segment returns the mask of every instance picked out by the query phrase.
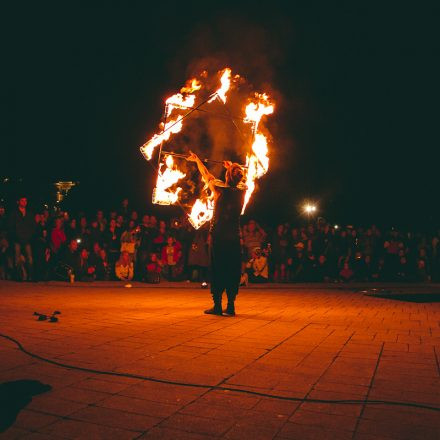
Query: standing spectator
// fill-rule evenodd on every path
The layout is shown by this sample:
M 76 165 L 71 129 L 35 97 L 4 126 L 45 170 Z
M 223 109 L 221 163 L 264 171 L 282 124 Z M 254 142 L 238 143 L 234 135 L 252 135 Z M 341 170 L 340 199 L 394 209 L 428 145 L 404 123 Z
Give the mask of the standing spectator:
M 189 252 L 188 261 L 188 266 L 189 278 L 191 281 L 202 282 L 206 282 L 208 279 L 209 257 L 208 246 L 208 232 L 206 228 L 202 228 L 195 231 Z
M 103 233 L 106 229 L 107 224 L 107 220 L 104 216 L 104 212 L 102 210 L 98 210 L 96 214 L 96 219 L 98 223 L 100 232 Z
M 288 238 L 283 223 L 277 226 L 276 232 L 273 236 L 271 240 L 271 258 L 273 266 L 273 277 L 275 282 L 283 282 L 287 281 L 287 273 L 286 266 L 287 262 L 288 242 Z
M 139 232 L 138 236 L 139 242 L 139 246 L 137 252 L 136 266 L 137 274 L 137 278 L 142 279 L 145 277 L 145 268 L 150 255 L 152 251 L 152 239 L 153 239 L 150 226 L 150 219 L 149 215 L 144 215 L 142 218 L 142 222 L 139 226 Z
M 265 231 L 256 223 L 256 221 L 251 219 L 243 228 L 243 239 L 244 245 L 248 258 L 251 258 L 254 248 L 262 248 L 266 235 Z
M 119 259 L 116 263 L 115 268 L 115 274 L 117 278 L 122 281 L 132 281 L 134 273 L 134 268 L 133 263 L 130 258 L 129 253 L 123 250 Z
M 89 243 L 89 245 L 93 246 L 96 243 L 102 244 L 102 233 L 97 219 L 93 219 L 90 226 Z
M 78 238 L 80 239 L 81 246 L 87 248 L 91 247 L 90 246 L 90 230 L 88 226 L 87 218 L 83 215 L 80 219 L 80 222 Z
M 120 215 L 126 219 L 128 219 L 129 211 L 129 202 L 128 198 L 124 198 L 121 203 L 121 207 L 119 213 Z
M 33 279 L 33 259 L 32 242 L 36 229 L 36 225 L 34 217 L 27 208 L 28 201 L 26 197 L 20 197 L 18 200 L 18 204 L 17 208 L 12 214 L 10 220 L 10 236 L 14 245 L 15 265 L 18 280 L 23 281 L 27 280 L 30 281 Z
M 77 221 L 75 218 L 71 218 L 69 222 L 67 223 L 67 227 L 65 228 L 66 240 L 68 242 L 70 242 L 70 240 L 78 238 L 79 234 L 77 227 Z
M 96 266 L 96 265 L 101 258 L 100 255 L 101 247 L 99 242 L 94 242 L 92 248 L 91 254 L 89 256 L 89 261 L 91 265 Z
M 51 267 L 55 260 L 53 257 L 51 249 L 52 245 L 49 243 L 47 227 L 46 226 L 44 217 L 39 214 L 35 214 L 36 230 L 33 246 L 34 262 L 34 275 L 36 281 L 44 281 L 50 278 Z
M 167 237 L 167 230 L 165 221 L 161 220 L 160 219 L 159 226 L 159 227 L 156 235 L 153 240 L 153 251 L 159 255 L 162 255 L 162 248 L 166 245 Z M 152 218 L 153 217 L 150 217 L 150 223 Z
M 116 219 L 116 223 L 118 228 L 121 230 L 123 230 L 125 227 L 126 222 L 124 216 L 122 215 L 118 215 Z
M 105 247 L 107 251 L 109 263 L 113 270 L 118 259 L 120 254 L 120 230 L 117 225 L 116 220 L 112 218 L 109 223 L 108 229 L 104 233 L 104 239 Z

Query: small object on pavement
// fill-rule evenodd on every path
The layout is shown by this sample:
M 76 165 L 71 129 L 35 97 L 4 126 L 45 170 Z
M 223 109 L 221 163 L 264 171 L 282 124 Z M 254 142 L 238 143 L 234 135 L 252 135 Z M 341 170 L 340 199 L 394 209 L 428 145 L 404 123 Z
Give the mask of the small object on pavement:
M 38 316 L 38 321 L 42 321 L 47 320 L 47 315 L 41 314 L 37 312 L 34 312 L 33 314 L 34 316 Z
M 123 287 L 130 288 L 132 287 L 132 284 L 127 284 Z

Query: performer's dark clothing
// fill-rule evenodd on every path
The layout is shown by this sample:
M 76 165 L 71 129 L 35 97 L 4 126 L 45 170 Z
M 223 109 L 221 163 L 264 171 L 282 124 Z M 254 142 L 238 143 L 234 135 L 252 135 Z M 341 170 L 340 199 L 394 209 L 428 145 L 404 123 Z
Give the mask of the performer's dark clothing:
M 215 186 L 218 194 L 211 223 L 211 291 L 215 305 L 220 305 L 223 291 L 226 290 L 229 303 L 233 302 L 238 292 L 241 274 L 241 258 L 240 235 L 240 227 L 239 220 L 244 200 L 245 193 L 244 189 L 224 186 Z

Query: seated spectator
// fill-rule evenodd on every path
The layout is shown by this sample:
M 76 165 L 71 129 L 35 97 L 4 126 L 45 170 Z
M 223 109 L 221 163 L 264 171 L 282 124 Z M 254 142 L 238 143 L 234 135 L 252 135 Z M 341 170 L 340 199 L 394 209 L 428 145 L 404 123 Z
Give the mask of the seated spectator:
M 182 257 L 181 246 L 179 242 L 175 240 L 171 235 L 167 239 L 167 244 L 162 248 L 162 252 L 161 257 L 162 257 L 163 273 L 167 280 L 172 281 L 176 281 L 182 273 Z
M 135 255 L 137 243 L 137 236 L 138 230 L 134 221 L 135 220 L 130 220 L 127 228 L 122 234 L 120 239 L 121 241 L 121 249 L 120 247 L 121 252 L 126 252 L 129 254 L 131 261 L 135 261 Z
M 417 261 L 416 276 L 416 281 L 421 282 L 426 282 L 430 281 L 429 273 L 427 269 L 425 260 L 423 258 L 419 258 Z
M 318 263 L 316 267 L 316 281 L 321 282 L 328 282 L 332 281 L 332 277 L 331 270 L 330 266 L 325 255 L 320 255 L 318 259 Z
M 146 275 L 145 280 L 146 282 L 155 284 L 160 282 L 161 274 L 162 269 L 163 265 L 161 260 L 157 258 L 157 254 L 153 253 L 150 253 L 149 260 L 147 264 L 146 265 Z
M 63 222 L 62 218 L 58 217 L 55 220 L 55 222 L 54 227 L 51 232 L 50 241 L 52 252 L 55 254 L 57 254 L 62 245 L 66 242 L 66 235 L 63 228 Z
M 78 243 L 77 239 L 71 239 L 67 247 L 60 256 L 59 262 L 56 266 L 55 270 L 55 274 L 57 278 L 65 280 L 69 280 L 70 275 L 79 279 L 80 271 L 80 256 L 78 250 Z
M 247 264 L 247 271 L 250 283 L 264 283 L 268 282 L 268 263 L 267 258 L 262 252 L 260 248 L 256 248 L 253 252 L 251 260 Z
M 344 282 L 348 282 L 353 280 L 354 278 L 354 272 L 351 268 L 348 261 L 345 261 L 343 264 L 343 268 L 341 269 L 339 273 L 339 277 L 340 281 Z
M 111 276 L 111 266 L 108 260 L 107 253 L 105 249 L 99 249 L 99 255 L 97 259 L 96 259 L 94 263 L 96 268 L 96 279 L 102 281 L 106 281 L 110 280 Z
M 122 281 L 130 281 L 133 279 L 134 271 L 133 267 L 133 263 L 130 258 L 129 253 L 123 250 L 119 259 L 116 263 L 115 268 L 115 274 L 117 278 Z
M 288 258 L 288 274 L 290 282 L 301 282 L 305 281 L 306 275 L 306 260 L 300 246 L 295 255 Z
M 95 271 L 96 271 L 96 267 L 90 264 L 89 259 L 89 253 L 86 248 L 82 248 L 80 252 L 79 273 L 79 277 L 78 281 L 94 281 L 96 276 Z
M 318 262 L 317 264 L 316 258 L 313 252 L 309 251 L 305 260 L 305 264 L 304 268 L 305 270 L 304 275 L 305 281 L 310 282 L 316 282 L 318 274 L 317 273 L 317 268 Z

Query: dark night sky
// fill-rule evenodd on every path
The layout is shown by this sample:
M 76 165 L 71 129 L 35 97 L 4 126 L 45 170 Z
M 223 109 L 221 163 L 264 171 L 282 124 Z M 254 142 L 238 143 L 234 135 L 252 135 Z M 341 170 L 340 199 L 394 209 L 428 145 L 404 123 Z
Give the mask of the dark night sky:
M 21 7 L 3 9 L 2 92 L 1 145 L 7 159 L 1 161 L 0 176 L 22 177 L 38 188 L 38 183 L 58 180 L 80 180 L 82 202 L 89 206 L 97 197 L 101 205 L 118 204 L 121 196 L 126 193 L 136 204 L 149 204 L 153 175 L 137 148 L 155 131 L 163 109 L 163 99 L 178 90 L 199 60 L 210 57 L 228 64 L 258 87 L 270 84 L 279 98 L 276 114 L 270 123 L 274 138 L 269 175 L 263 179 L 249 212 L 258 216 L 284 219 L 296 215 L 298 203 L 306 197 L 318 200 L 323 216 L 340 223 L 359 222 L 421 224 L 438 219 L 440 211 L 437 194 L 438 108 L 439 104 L 438 69 L 439 44 L 436 11 L 427 5 L 404 8 L 401 1 L 382 4 L 335 6 L 334 2 L 275 2 L 247 2 L 210 6 L 211 2 L 160 2 L 155 7 L 144 1 L 131 8 L 83 7 L 66 4 L 51 8 Z M 280 206 L 281 195 L 286 201 Z

